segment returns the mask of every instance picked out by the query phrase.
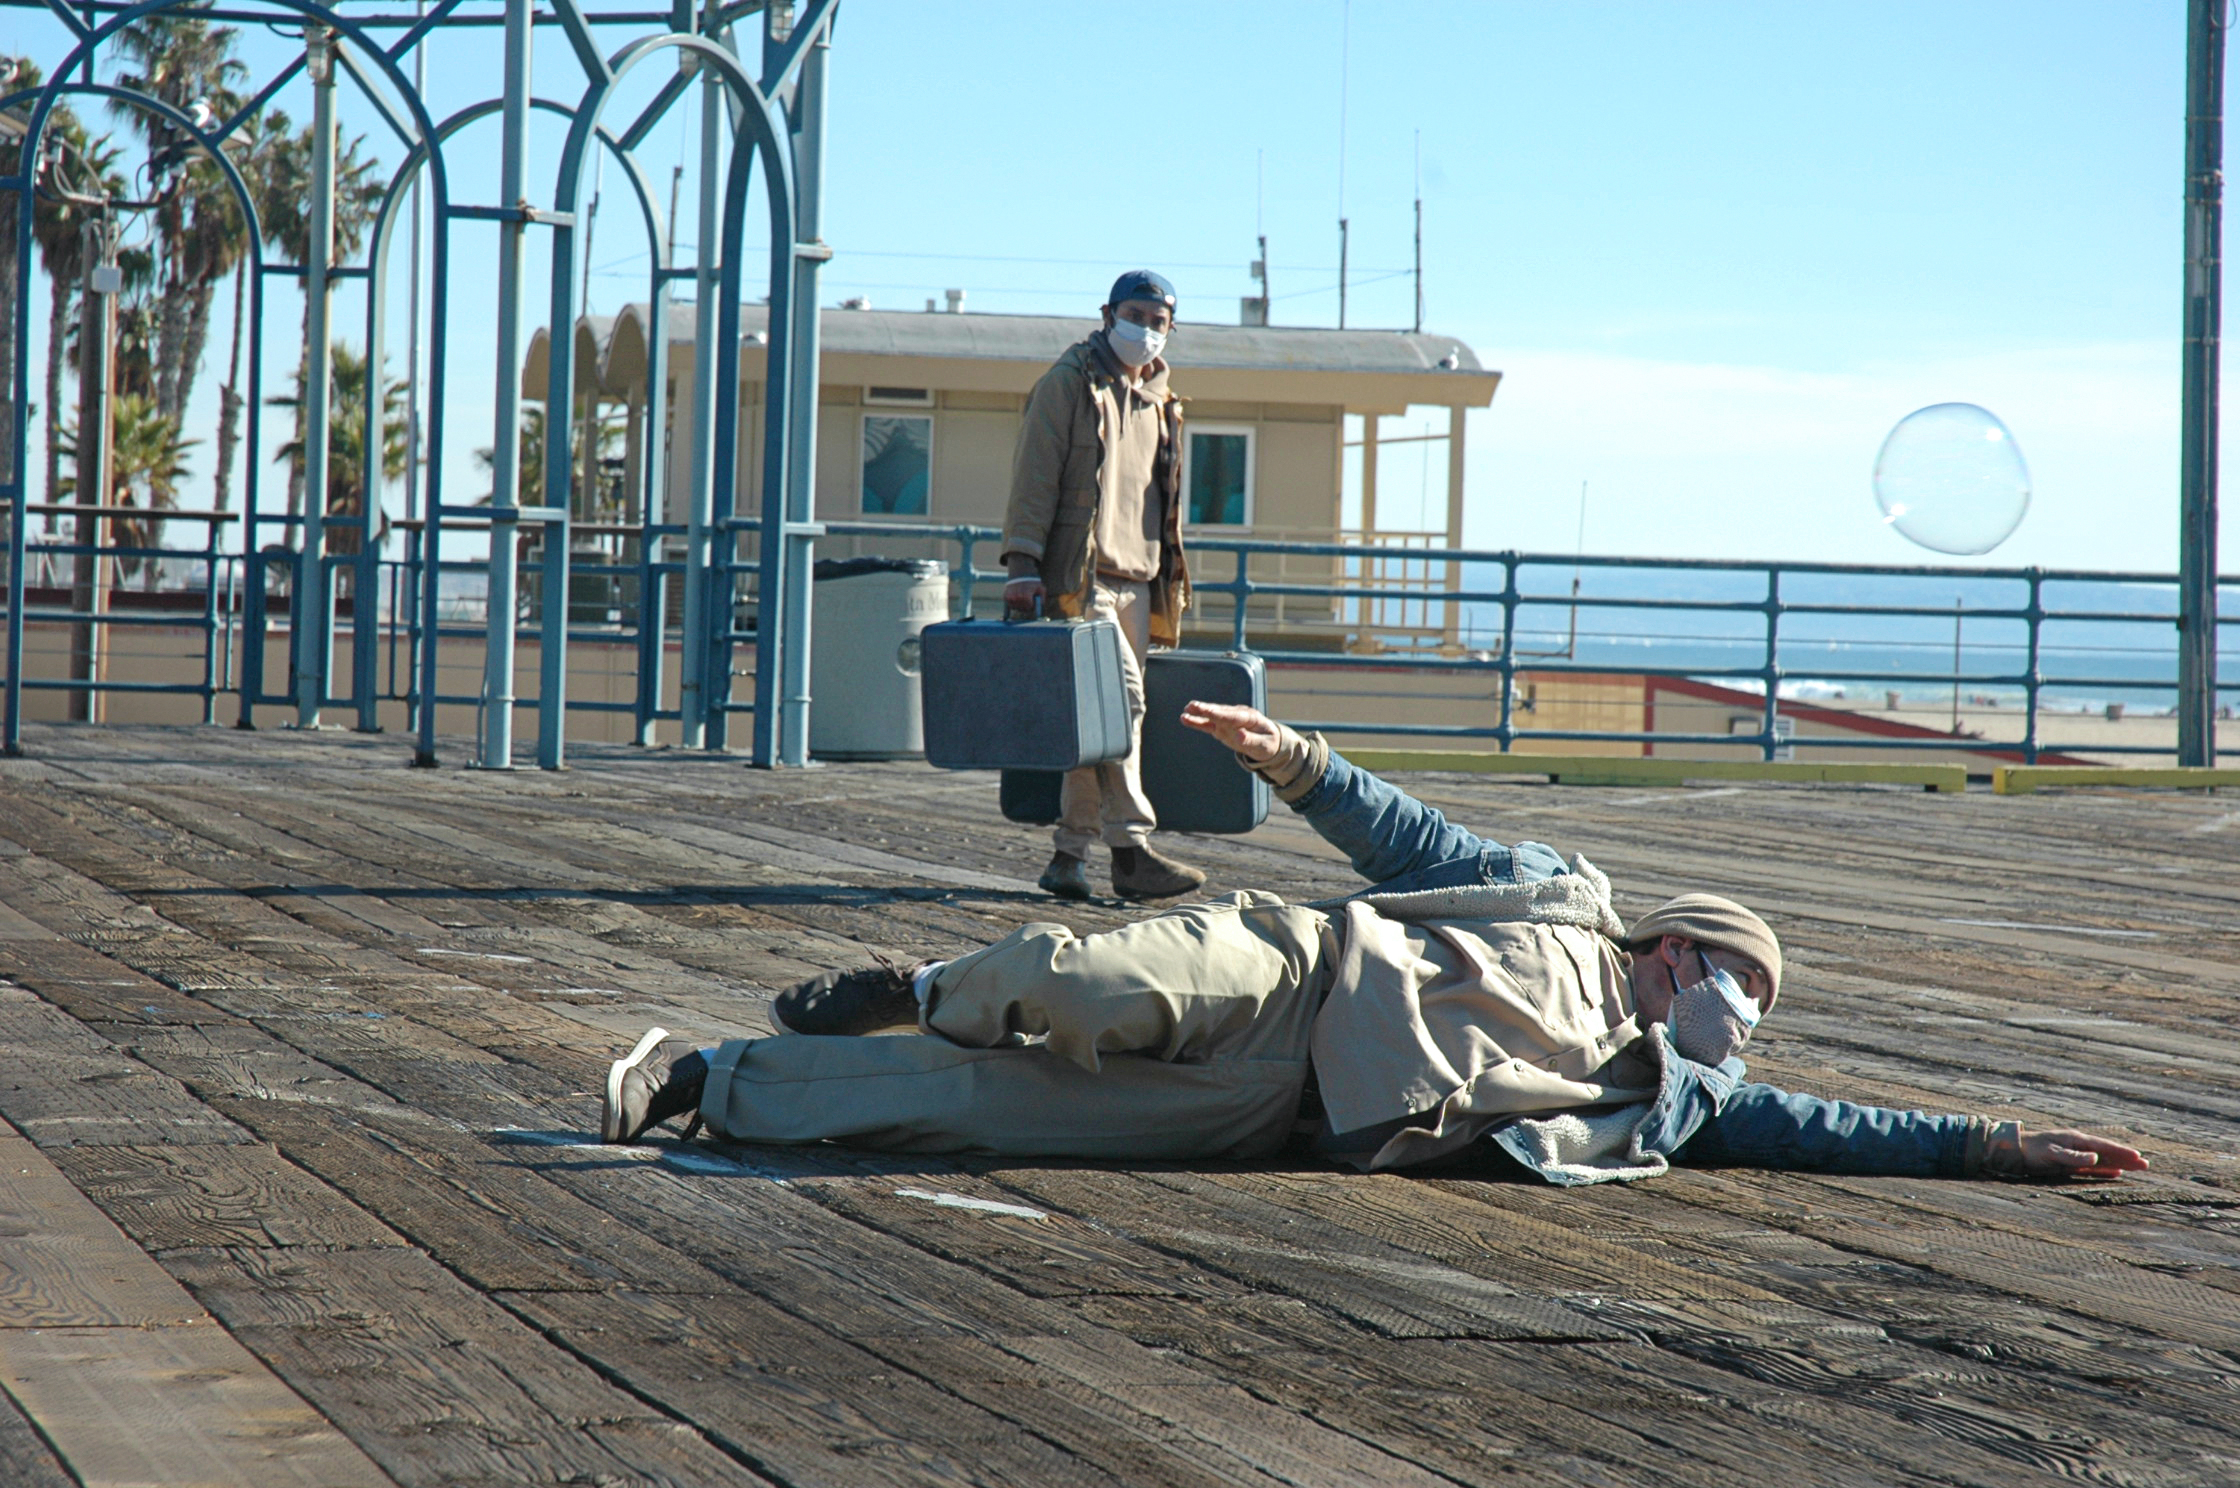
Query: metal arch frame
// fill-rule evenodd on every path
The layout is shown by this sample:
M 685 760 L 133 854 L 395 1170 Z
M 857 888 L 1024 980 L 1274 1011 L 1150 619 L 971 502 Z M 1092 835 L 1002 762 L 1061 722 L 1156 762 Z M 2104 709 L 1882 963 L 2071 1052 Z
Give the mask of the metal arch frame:
M 832 254 L 821 238 L 824 71 L 838 0 L 822 0 L 783 45 L 765 34 L 766 88 L 797 66 L 800 78 L 787 120 L 796 139 L 795 178 L 788 183 L 793 219 L 782 237 L 777 230 L 774 191 L 766 408 L 768 412 L 762 497 L 753 763 L 762 768 L 808 765 L 813 547 L 820 530 L 813 520 L 821 326 L 816 295 L 820 267 Z M 719 382 L 735 388 L 740 337 L 735 295 L 726 300 L 719 322 Z M 726 206 L 726 241 L 738 241 L 744 208 L 744 189 L 737 184 Z M 730 633 L 727 619 L 712 700 L 728 701 Z M 733 443 L 718 446 L 718 488 L 729 501 L 736 451 Z M 721 747 L 721 707 L 710 710 L 719 727 L 711 743 Z
M 571 504 L 574 338 L 559 331 L 573 324 L 575 216 L 595 132 L 618 83 L 647 58 L 663 50 L 690 52 L 726 86 L 734 103 L 734 130 L 751 129 L 754 152 L 734 151 L 727 169 L 719 269 L 712 431 L 695 430 L 696 440 L 712 435 L 709 529 L 724 546 L 721 562 L 696 551 L 687 562 L 686 585 L 701 597 L 683 642 L 685 684 L 698 684 L 706 711 L 706 747 L 721 750 L 726 743 L 733 624 L 728 599 L 737 531 L 729 516 L 736 493 L 741 264 L 729 247 L 741 242 L 754 158 L 764 160 L 771 233 L 770 286 L 754 764 L 807 764 L 809 598 L 817 396 L 816 272 L 829 253 L 816 234 L 821 179 L 823 64 L 839 0 L 814 0 L 783 41 L 772 36 L 765 11 L 763 74 L 758 85 L 719 38 L 678 32 L 629 44 L 600 66 L 576 111 L 557 177 L 546 404 L 545 499 L 552 510 L 545 546 L 538 764 L 547 769 L 563 768 L 569 559 L 565 532 Z M 629 131 L 661 116 L 682 92 L 666 91 Z M 654 340 L 668 339 L 657 296 Z M 720 575 L 724 604 L 706 602 Z
M 250 229 L 252 320 L 260 332 L 251 345 L 249 408 L 244 479 L 244 559 L 252 559 L 258 506 L 261 442 L 254 410 L 261 406 L 264 254 L 262 224 L 241 174 L 220 147 L 249 115 L 255 104 L 240 109 L 216 131 L 203 130 L 175 107 L 151 95 L 90 81 L 91 61 L 118 32 L 150 16 L 193 9 L 189 0 L 148 0 L 90 28 L 56 0 L 46 7 L 69 27 L 76 42 L 41 90 L 19 147 L 19 175 L 0 179 L 0 190 L 12 190 L 20 200 L 29 198 L 38 148 L 53 109 L 65 93 L 112 97 L 164 117 L 218 162 Z M 18 284 L 13 372 L 18 406 L 13 451 L 14 480 L 4 488 L 11 503 L 7 668 L 4 705 L 0 705 L 0 753 L 20 756 L 23 623 L 22 583 L 26 525 L 28 422 L 21 414 L 28 398 L 28 324 L 32 212 L 24 210 L 17 219 Z M 397 90 L 423 140 L 434 126 L 422 100 L 388 49 L 379 46 L 360 25 L 311 0 L 255 0 L 258 5 L 320 25 L 376 59 L 376 69 Z M 446 236 L 439 232 L 435 240 L 430 355 L 431 391 L 439 398 L 444 381 Z M 242 654 L 241 725 L 249 726 L 254 697 L 261 691 L 262 634 L 252 629 Z M 297 592 L 325 595 L 318 545 L 306 542 L 298 555 Z M 430 184 L 440 222 L 450 202 L 448 171 L 438 151 Z M 363 502 L 361 556 L 370 545 L 375 475 L 368 469 L 368 500 Z M 387 101 L 367 87 L 377 109 L 401 136 L 406 131 Z M 301 61 L 282 69 L 258 101 L 292 78 Z M 369 315 L 379 313 L 381 286 L 368 275 Z M 440 498 L 441 466 L 431 460 L 430 503 Z M 437 418 L 431 449 L 440 456 L 441 418 Z M 84 66 L 90 76 L 73 84 L 69 74 Z M 365 87 L 364 74 L 353 64 L 346 67 Z M 372 378 L 377 411 L 379 376 Z M 311 638 L 297 634 L 298 648 Z
M 562 766 L 566 716 L 567 510 L 572 484 L 576 207 L 595 142 L 612 150 L 632 180 L 652 246 L 649 408 L 659 409 L 669 351 L 665 302 L 680 271 L 635 146 L 687 90 L 682 73 L 619 136 L 599 122 L 622 79 L 658 50 L 694 53 L 711 92 L 727 92 L 733 141 L 745 130 L 754 148 L 734 152 L 724 177 L 720 236 L 706 231 L 701 267 L 718 344 L 701 348 L 715 397 L 696 433 L 695 472 L 705 472 L 699 561 L 684 564 L 686 593 L 701 622 L 684 637 L 685 670 L 706 710 L 705 746 L 722 750 L 730 711 L 731 657 L 738 635 L 730 602 L 741 530 L 762 533 L 756 764 L 807 763 L 808 583 L 812 547 L 818 341 L 815 300 L 818 266 L 831 255 L 818 238 L 825 61 L 839 0 L 807 0 L 782 36 L 760 0 L 604 18 L 674 27 L 601 58 L 580 0 L 508 5 L 509 55 L 523 56 L 534 25 L 558 22 L 590 81 L 576 108 L 528 98 L 524 74 L 509 64 L 506 93 L 435 124 L 400 60 L 445 26 L 490 24 L 496 17 L 454 15 L 459 0 L 437 0 L 425 17 L 345 17 L 337 0 L 256 0 L 213 6 L 166 0 L 129 5 L 44 3 L 73 37 L 69 52 L 37 94 L 20 170 L 0 187 L 28 197 L 47 121 L 60 96 L 97 93 L 149 110 L 217 159 L 250 228 L 244 314 L 257 329 L 250 352 L 243 560 L 254 565 L 260 524 L 300 525 L 305 537 L 296 546 L 295 700 L 300 722 L 315 722 L 333 666 L 323 493 L 309 493 L 302 516 L 270 516 L 261 509 L 265 277 L 299 270 L 269 262 L 253 201 L 221 143 L 304 69 L 305 58 L 287 61 L 222 125 L 205 131 L 158 98 L 92 80 L 94 66 L 118 32 L 150 16 L 177 13 L 246 25 L 294 22 L 327 31 L 336 63 L 406 146 L 407 158 L 383 191 L 366 259 L 332 276 L 365 278 L 368 365 L 380 367 L 394 229 L 402 199 L 432 161 L 433 281 L 428 314 L 427 521 L 419 576 L 420 652 L 409 697 L 417 715 L 416 764 L 434 764 L 441 535 L 446 519 L 466 512 L 443 501 L 450 228 L 460 217 L 500 220 L 516 254 L 522 228 L 533 221 L 553 226 L 552 374 L 547 396 L 547 509 L 494 506 L 473 515 L 538 519 L 560 529 L 547 544 L 539 764 Z M 737 518 L 739 329 L 743 274 L 737 255 L 756 155 L 769 173 L 771 317 L 762 519 Z M 573 119 L 551 213 L 531 209 L 522 192 L 497 209 L 454 205 L 443 142 L 463 125 L 500 109 L 508 115 L 512 170 L 519 178 L 521 122 L 531 107 Z M 384 382 L 377 370 L 365 389 L 369 466 L 361 512 L 337 524 L 359 530 L 358 591 L 370 602 L 377 588 L 375 448 Z M 29 397 L 30 213 L 18 218 L 17 404 Z M 361 728 L 377 727 L 376 630 L 359 615 L 352 694 Z M 15 478 L 0 490 L 18 510 L 11 543 L 11 594 L 21 596 L 29 423 L 18 419 Z M 19 751 L 23 604 L 11 603 L 3 744 Z M 263 628 L 252 623 L 240 666 L 241 726 L 253 726 L 255 706 L 289 699 L 263 693 Z M 645 441 L 644 510 L 650 520 L 664 503 L 678 453 L 658 434 Z M 760 79 L 736 57 L 730 29 L 757 10 L 764 12 Z M 713 229 L 715 172 L 703 172 L 704 222 Z M 311 285 L 329 281 L 323 259 L 303 275 Z M 402 28 L 393 46 L 376 44 L 372 31 Z M 262 620 L 261 589 L 251 585 L 253 620 Z M 511 644 L 510 611 L 497 625 Z
M 545 422 L 545 500 L 554 512 L 546 527 L 540 655 L 538 764 L 550 770 L 565 764 L 566 632 L 571 555 L 567 539 L 572 502 L 575 339 L 572 332 L 576 294 L 575 213 L 590 163 L 590 146 L 605 134 L 600 121 L 620 82 L 647 58 L 667 49 L 691 54 L 731 92 L 737 120 L 752 121 L 755 153 L 734 152 L 727 170 L 726 199 L 743 201 L 756 153 L 762 156 L 773 181 L 792 182 L 792 165 L 770 120 L 772 102 L 720 40 L 693 33 L 674 33 L 633 42 L 605 61 L 576 109 L 557 173 Z M 649 299 L 655 342 L 666 343 L 667 245 L 655 230 L 657 293 Z M 718 371 L 718 449 L 728 424 L 736 435 L 736 353 L 729 377 Z M 735 323 L 740 278 L 735 254 L 723 253 L 719 292 Z M 790 191 L 770 190 L 774 242 L 790 242 Z M 683 92 L 665 93 L 639 122 L 660 118 Z M 723 245 L 738 241 L 737 225 L 727 211 Z M 706 648 L 687 636 L 686 667 Z M 687 583 L 707 584 L 708 574 L 688 568 Z M 641 204 L 652 222 L 652 207 L 640 180 Z M 726 488 L 719 455 L 717 491 Z M 649 350 L 649 383 L 655 383 Z M 778 281 L 773 257 L 773 290 Z
M 426 575 L 421 596 L 420 655 L 417 670 L 426 694 L 414 697 L 416 764 L 435 765 L 435 686 L 440 642 L 438 608 L 440 561 L 441 508 L 432 486 L 421 558 Z M 368 273 L 376 283 L 385 283 L 398 205 L 430 158 L 440 160 L 443 146 L 457 132 L 502 111 L 503 99 L 486 99 L 453 112 L 432 128 L 429 142 L 414 142 L 393 175 L 369 236 Z M 595 132 L 626 171 L 643 214 L 653 252 L 651 303 L 658 317 L 665 306 L 673 274 L 672 250 L 643 170 L 623 140 L 602 126 Z M 372 687 L 374 633 L 362 626 L 355 640 L 360 655 L 353 668 L 354 693 L 363 727 L 370 727 L 377 700 Z M 644 471 L 646 510 L 665 483 L 667 456 L 660 440 L 649 441 Z M 667 355 L 666 336 L 655 336 L 648 348 L 648 387 L 664 386 Z M 381 325 L 376 302 L 369 297 L 368 364 L 381 344 Z M 575 111 L 554 99 L 531 97 L 529 109 L 572 118 Z M 443 416 L 432 419 L 431 468 L 440 457 Z M 550 345 L 566 341 L 573 356 L 572 321 L 565 336 L 555 329 Z M 379 410 L 369 386 L 368 429 Z M 361 543 L 361 562 L 371 571 L 370 545 Z M 431 403 L 441 390 L 439 382 L 431 390 Z
M 0 755 L 21 756 L 21 705 L 25 612 L 24 571 L 28 531 L 28 360 L 33 211 L 29 207 L 38 153 L 48 119 L 63 95 L 105 97 L 145 109 L 181 129 L 216 161 L 251 231 L 249 255 L 256 273 L 249 278 L 261 323 L 263 258 L 261 225 L 245 181 L 220 146 L 239 120 L 214 133 L 199 128 L 190 117 L 161 99 L 109 84 L 68 80 L 79 55 L 97 49 L 101 36 L 82 41 L 62 67 L 37 91 L 38 101 L 18 147 L 20 176 L 0 177 L 0 188 L 17 196 L 16 293 L 12 378 L 18 393 L 10 464 L 15 478 L 0 488 L 10 510 L 5 692 L 0 707 Z M 249 457 L 243 492 L 252 499 L 258 473 L 259 440 L 253 419 L 245 439 Z M 262 392 L 262 342 L 251 347 L 249 382 L 252 405 Z M 0 109 L 32 94 L 31 89 L 0 99 Z

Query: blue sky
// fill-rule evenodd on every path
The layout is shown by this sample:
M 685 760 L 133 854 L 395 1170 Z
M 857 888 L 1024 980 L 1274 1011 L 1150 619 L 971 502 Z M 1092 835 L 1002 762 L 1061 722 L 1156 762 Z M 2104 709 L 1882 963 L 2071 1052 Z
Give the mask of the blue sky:
M 1929 557 L 1880 524 L 1867 481 L 1877 446 L 1895 420 L 1927 402 L 1980 401 L 2007 422 L 2032 466 L 2033 511 L 1991 562 L 2162 569 L 2175 567 L 2183 25 L 2182 3 L 1654 4 L 1543 0 L 1353 1 L 1212 2 L 1159 11 L 1074 4 L 846 0 L 832 62 L 826 293 L 908 308 L 955 285 L 977 310 L 1088 311 L 1119 267 L 1161 265 L 1180 286 L 1185 319 L 1233 320 L 1257 228 L 1270 236 L 1279 323 L 1334 322 L 1344 69 L 1344 207 L 1353 224 L 1354 325 L 1405 325 L 1417 136 L 1421 141 L 1428 327 L 1463 337 L 1508 380 L 1470 428 L 1468 539 L 1480 545 L 1570 551 L 1587 482 L 1586 546 L 1604 552 L 1911 562 Z M 467 451 L 489 440 L 489 229 L 457 233 L 453 480 L 479 490 Z M 594 256 L 593 308 L 642 297 L 641 261 L 611 192 Z M 430 65 L 440 113 L 487 91 L 496 75 L 495 31 L 447 44 Z M 563 41 L 549 31 L 538 52 L 539 92 L 566 97 L 582 85 Z M 495 126 L 461 156 L 461 197 L 490 199 Z M 640 152 L 662 188 L 695 124 L 678 118 Z M 55 51 L 48 23 L 12 11 L 10 46 Z M 544 133 L 531 179 L 549 183 L 557 135 Z

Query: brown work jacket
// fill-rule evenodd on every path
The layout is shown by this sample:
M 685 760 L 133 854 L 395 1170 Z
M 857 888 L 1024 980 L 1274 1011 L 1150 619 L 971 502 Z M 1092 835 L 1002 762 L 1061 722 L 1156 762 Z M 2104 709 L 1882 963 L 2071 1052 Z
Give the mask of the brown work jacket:
M 1017 446 L 1005 522 L 1003 557 L 1021 553 L 1036 560 L 1047 592 L 1047 612 L 1058 618 L 1078 618 L 1088 611 L 1097 568 L 1094 533 L 1104 487 L 1106 450 L 1128 388 L 1093 336 L 1069 348 L 1038 381 L 1029 398 Z M 1161 403 L 1165 431 L 1154 473 L 1152 498 L 1160 503 L 1161 552 L 1157 574 L 1150 580 L 1150 639 L 1159 646 L 1179 644 L 1181 615 L 1189 603 L 1190 589 L 1181 533 L 1182 400 L 1165 386 L 1166 365 L 1160 361 L 1141 386 Z

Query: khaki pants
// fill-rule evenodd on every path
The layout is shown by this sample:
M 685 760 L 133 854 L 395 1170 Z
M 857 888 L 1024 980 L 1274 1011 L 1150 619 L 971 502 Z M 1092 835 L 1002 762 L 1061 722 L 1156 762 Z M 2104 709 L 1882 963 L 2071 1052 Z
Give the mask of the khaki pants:
M 1266 894 L 1244 891 L 1082 939 L 1057 924 L 1034 924 L 944 967 L 934 979 L 919 1035 L 860 1037 L 786 1036 L 724 1043 L 713 1054 L 700 1110 L 713 1131 L 739 1141 L 790 1143 L 830 1140 L 881 1150 L 1137 1159 L 1265 1155 L 1280 1146 L 1292 1126 L 1306 1075 L 1311 1028 L 1336 961 L 1327 917 Z
M 1117 622 L 1123 634 L 1122 669 L 1130 729 L 1130 747 L 1126 758 L 1067 771 L 1063 779 L 1059 820 L 1054 833 L 1056 851 L 1083 860 L 1098 840 L 1115 847 L 1142 846 L 1156 827 L 1156 815 L 1142 788 L 1140 765 L 1142 723 L 1145 712 L 1144 661 L 1149 645 L 1150 588 L 1148 582 L 1101 578 L 1094 581 L 1088 618 Z

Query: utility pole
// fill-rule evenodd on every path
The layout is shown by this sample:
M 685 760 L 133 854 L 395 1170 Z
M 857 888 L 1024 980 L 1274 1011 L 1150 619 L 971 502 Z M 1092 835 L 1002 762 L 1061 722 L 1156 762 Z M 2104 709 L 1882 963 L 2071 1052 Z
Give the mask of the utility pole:
M 2221 330 L 2221 172 L 2226 0 L 2189 0 L 2188 20 L 2185 218 L 2186 246 L 2181 485 L 2178 754 L 2181 766 L 2209 766 L 2216 762 L 2215 731 L 2218 617 L 2218 365 Z
M 101 553 L 107 524 L 99 509 L 109 503 L 113 478 L 113 358 L 117 296 L 122 287 L 116 256 L 119 233 L 115 219 L 103 211 L 90 217 L 81 227 L 82 259 L 88 269 L 81 307 L 78 427 L 75 494 L 77 505 L 89 509 L 75 519 L 72 610 L 81 617 L 71 627 L 70 677 L 81 686 L 69 692 L 69 720 L 100 723 L 104 711 L 95 684 L 101 680 L 105 635 L 101 619 L 107 608 L 107 585 Z

